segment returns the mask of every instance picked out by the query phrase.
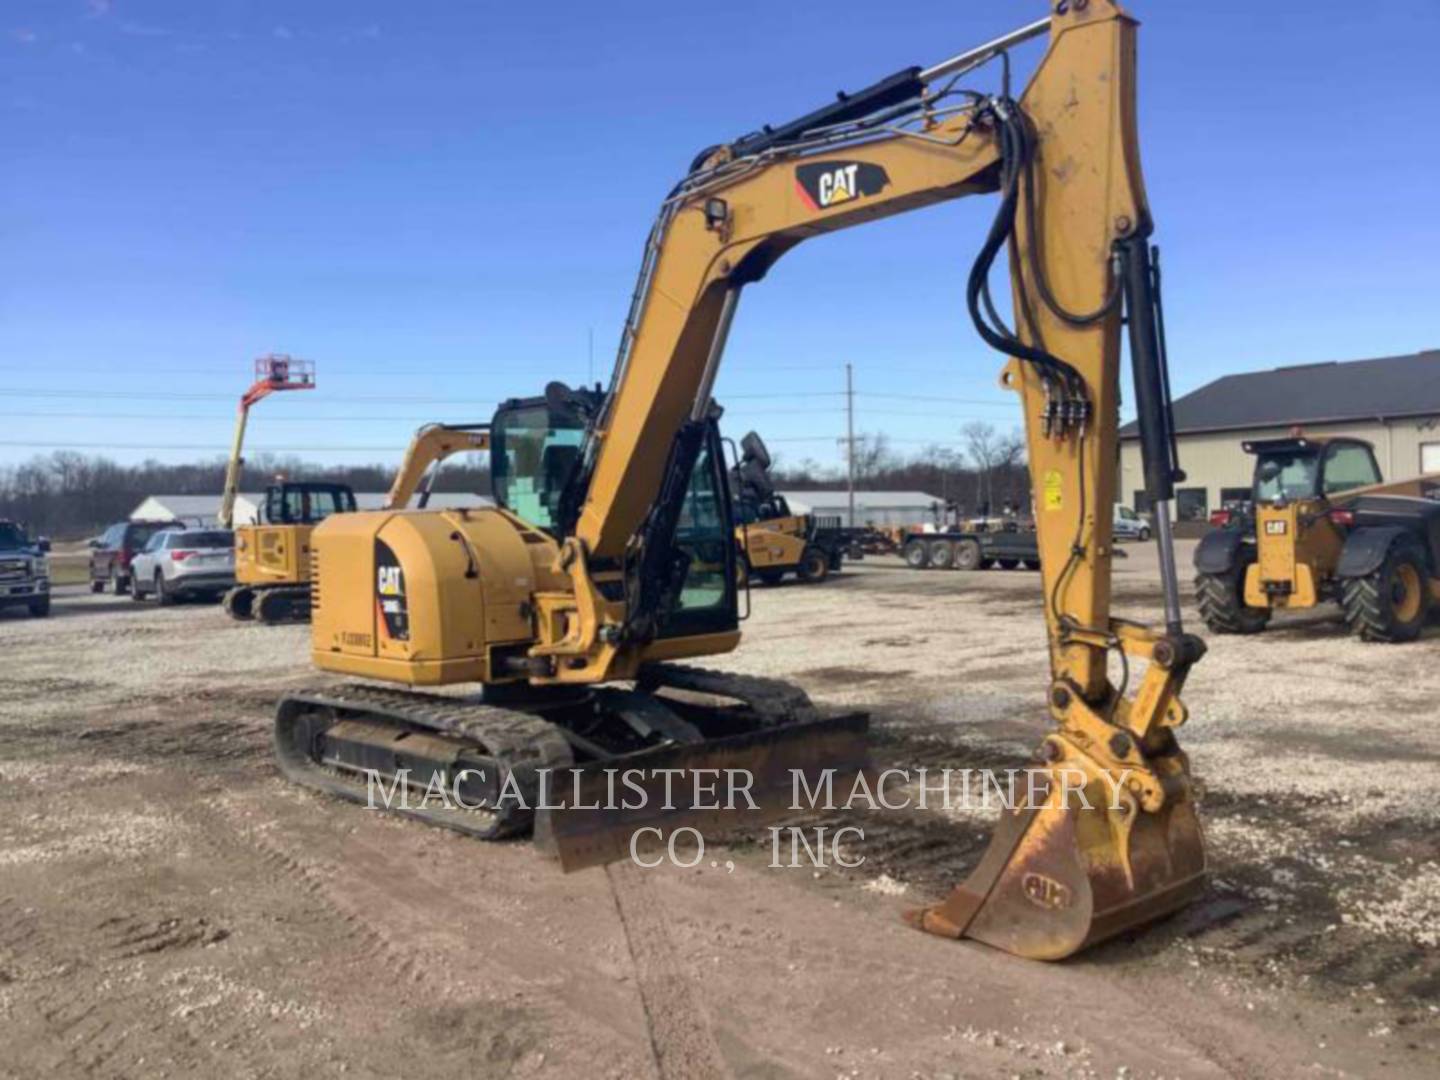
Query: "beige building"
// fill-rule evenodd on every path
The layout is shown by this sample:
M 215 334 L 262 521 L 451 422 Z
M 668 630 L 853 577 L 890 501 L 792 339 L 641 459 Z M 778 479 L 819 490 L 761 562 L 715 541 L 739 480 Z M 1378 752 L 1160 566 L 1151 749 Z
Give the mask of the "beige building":
M 1369 360 L 1302 365 L 1224 377 L 1174 401 L 1179 463 L 1188 478 L 1176 486 L 1175 517 L 1181 521 L 1202 521 L 1228 501 L 1249 499 L 1253 459 L 1241 446 L 1246 440 L 1286 436 L 1297 425 L 1310 435 L 1349 435 L 1371 442 L 1385 479 L 1402 479 L 1422 473 L 1440 473 L 1440 349 L 1415 354 Z M 1133 423 L 1122 428 L 1119 501 L 1138 510 L 1146 510 L 1137 430 Z

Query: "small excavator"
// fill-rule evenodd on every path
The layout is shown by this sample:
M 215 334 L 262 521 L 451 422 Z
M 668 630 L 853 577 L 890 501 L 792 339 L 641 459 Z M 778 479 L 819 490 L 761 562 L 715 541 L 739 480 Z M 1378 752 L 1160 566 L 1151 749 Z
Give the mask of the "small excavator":
M 1247 441 L 1243 448 L 1255 457 L 1251 507 L 1203 537 L 1194 554 L 1196 595 L 1201 616 L 1213 633 L 1246 634 L 1262 632 L 1275 609 L 1308 610 L 1327 600 L 1339 602 L 1351 631 L 1365 642 L 1402 643 L 1418 639 L 1430 612 L 1440 603 L 1440 476 L 1432 475 L 1385 483 L 1370 443 L 1354 437 L 1315 437 L 1296 429 L 1288 437 Z
M 277 353 L 255 360 L 255 382 L 241 398 L 218 518 L 222 527 L 235 533 L 235 585 L 223 596 L 223 609 L 234 620 L 275 624 L 308 619 L 310 594 L 310 534 L 315 525 L 331 514 L 356 510 L 355 493 L 345 484 L 283 481 L 267 486 L 257 522 L 234 528 L 234 512 L 244 460 L 242 452 L 249 411 L 256 402 L 276 392 L 315 389 L 315 364 Z
M 467 797 L 458 804 L 388 800 L 390 810 L 486 839 L 530 831 L 569 868 L 627 856 L 642 824 L 665 830 L 788 812 L 796 777 L 865 769 L 868 716 L 822 713 L 798 687 L 680 663 L 731 651 L 739 642 L 735 524 L 712 392 L 738 302 L 791 247 L 826 234 L 968 195 L 994 195 L 997 209 L 968 275 L 964 301 L 981 338 L 1008 359 L 1000 379 L 1022 405 L 1035 498 L 1050 665 L 1042 695 L 1054 724 L 1035 755 L 1043 796 L 1005 810 L 984 858 L 948 897 L 909 916 L 916 928 L 949 938 L 969 937 L 1021 956 L 1055 960 L 1183 906 L 1202 890 L 1207 868 L 1191 773 L 1175 734 L 1188 716 L 1179 694 L 1204 644 L 1184 630 L 1169 518 L 1176 468 L 1151 217 L 1142 185 L 1135 116 L 1136 24 L 1113 0 L 1058 0 L 1044 19 L 930 67 L 910 67 L 802 116 L 702 150 L 663 202 L 649 237 L 611 381 L 603 393 L 551 384 L 543 397 L 506 402 L 490 425 L 494 508 L 337 514 L 316 528 L 312 659 L 321 669 L 370 681 L 287 695 L 278 706 L 274 743 L 282 771 L 314 789 L 365 803 L 379 779 L 415 792 L 437 784 Z M 1155 510 L 1165 625 L 1153 629 L 1109 614 L 1121 339 L 1128 336 L 1147 492 Z M 1010 48 L 1048 34 L 1045 55 L 1019 97 L 1009 90 Z M 991 297 L 991 268 L 1008 248 L 1013 314 L 1008 322 Z M 715 799 L 715 777 L 744 773 L 744 799 Z M 998 91 L 967 88 L 966 77 L 993 62 Z M 420 690 L 480 683 L 479 696 Z

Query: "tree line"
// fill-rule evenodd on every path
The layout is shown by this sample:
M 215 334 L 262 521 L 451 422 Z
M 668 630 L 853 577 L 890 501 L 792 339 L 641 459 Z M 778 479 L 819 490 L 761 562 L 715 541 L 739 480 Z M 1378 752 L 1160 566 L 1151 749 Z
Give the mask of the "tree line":
M 854 463 L 856 490 L 924 491 L 946 505 L 957 508 L 962 515 L 998 514 L 1008 506 L 1024 516 L 1030 507 L 1030 482 L 1023 434 L 1018 431 L 1003 433 L 981 420 L 963 426 L 960 446 L 931 444 L 908 456 L 897 451 L 885 434 L 865 434 L 855 438 Z M 778 488 L 786 489 L 844 490 L 849 482 L 847 465 L 826 467 L 808 458 L 792 464 L 777 458 L 771 472 Z
M 130 515 L 145 498 L 155 495 L 213 495 L 217 507 L 226 469 L 224 456 L 200 463 L 170 464 L 148 461 L 135 465 L 122 465 L 104 457 L 58 450 L 16 466 L 0 467 L 0 518 L 22 522 L 34 536 L 44 535 L 61 540 L 83 539 Z M 248 458 L 242 471 L 240 491 L 259 492 L 280 478 L 344 483 L 361 492 L 386 492 L 394 478 L 395 465 L 320 466 L 295 457 L 260 454 Z M 490 494 L 489 468 L 458 457 L 446 463 L 434 488 L 438 491 Z
M 58 450 L 16 466 L 0 467 L 0 518 L 23 522 L 33 534 L 64 540 L 83 539 L 128 516 L 145 498 L 155 495 L 214 495 L 217 506 L 227 464 L 222 456 L 198 463 L 167 464 L 151 461 L 125 466 L 104 457 Z M 961 429 L 961 446 L 930 445 L 909 456 L 896 451 L 885 434 L 865 434 L 854 441 L 857 489 L 923 491 L 966 514 L 1000 513 L 1007 505 L 1024 514 L 1029 508 L 1030 483 L 1024 463 L 1024 441 L 1019 432 L 1001 433 L 987 423 L 974 422 Z M 296 457 L 256 454 L 245 461 L 240 486 L 241 492 L 260 492 L 279 477 L 344 483 L 361 492 L 385 492 L 393 481 L 395 465 L 377 464 L 321 466 Z M 847 485 L 847 467 L 827 467 L 808 459 L 792 464 L 777 459 L 772 472 L 779 488 L 841 490 Z M 490 472 L 484 455 L 468 455 L 445 463 L 435 491 L 490 494 Z

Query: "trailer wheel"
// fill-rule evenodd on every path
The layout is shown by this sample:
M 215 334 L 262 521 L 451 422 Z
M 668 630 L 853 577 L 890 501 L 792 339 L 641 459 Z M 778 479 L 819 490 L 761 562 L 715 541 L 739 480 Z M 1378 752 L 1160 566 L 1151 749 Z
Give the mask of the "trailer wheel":
M 1257 559 L 1254 550 L 1243 545 L 1237 554 L 1237 564 L 1223 573 L 1198 573 L 1195 579 L 1197 603 L 1202 620 L 1211 631 L 1218 634 L 1253 634 L 1262 631 L 1268 623 L 1271 613 L 1269 609 L 1248 607 L 1244 603 L 1243 592 L 1246 569 Z
M 929 552 L 927 544 L 922 540 L 917 539 L 906 542 L 902 552 L 902 556 L 907 564 L 914 569 L 926 569 L 929 565 Z
M 1041 562 L 1037 559 L 1033 560 L 1027 558 L 1023 563 L 1024 568 L 1031 571 L 1039 571 L 1041 568 Z
M 955 548 L 949 540 L 939 540 L 930 542 L 929 549 L 929 563 L 931 567 L 939 569 L 952 569 L 955 562 Z
M 1391 643 L 1409 642 L 1419 637 L 1429 609 L 1428 577 L 1422 554 L 1413 543 L 1399 543 L 1392 547 L 1380 568 L 1370 575 L 1344 580 L 1342 598 L 1346 620 L 1352 631 L 1365 641 Z
M 1020 560 L 1011 558 L 1003 558 L 997 560 L 999 567 L 1005 570 L 1015 570 L 1020 564 Z
M 827 577 L 830 569 L 830 560 L 824 551 L 815 547 L 810 547 L 805 549 L 797 569 L 797 575 L 802 582 L 811 583 L 819 583 Z
M 954 565 L 957 570 L 970 571 L 982 569 L 985 562 L 979 542 L 970 538 L 958 541 L 955 545 L 954 556 Z

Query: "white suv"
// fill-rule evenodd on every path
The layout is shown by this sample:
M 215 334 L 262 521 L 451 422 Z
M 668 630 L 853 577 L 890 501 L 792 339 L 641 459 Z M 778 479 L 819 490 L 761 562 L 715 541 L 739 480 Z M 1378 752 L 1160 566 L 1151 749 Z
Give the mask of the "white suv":
M 187 530 L 171 529 L 156 533 L 131 562 L 131 598 L 140 601 L 152 594 L 160 605 L 167 605 L 182 596 L 204 595 L 214 600 L 235 584 L 234 542 L 232 532 L 225 530 Z

